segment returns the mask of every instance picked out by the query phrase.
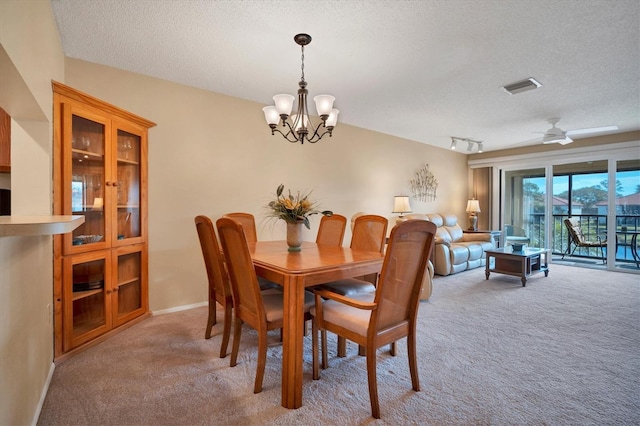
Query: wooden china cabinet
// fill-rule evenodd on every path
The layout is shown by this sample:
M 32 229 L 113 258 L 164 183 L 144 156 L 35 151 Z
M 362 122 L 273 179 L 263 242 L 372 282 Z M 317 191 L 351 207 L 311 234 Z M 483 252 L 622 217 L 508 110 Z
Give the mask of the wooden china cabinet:
M 147 131 L 154 123 L 57 82 L 53 82 L 54 106 L 54 214 L 67 215 L 83 215 L 86 222 L 72 232 L 54 237 L 54 301 L 55 359 L 61 360 L 80 350 L 100 341 L 124 327 L 149 316 L 148 302 L 147 219 Z

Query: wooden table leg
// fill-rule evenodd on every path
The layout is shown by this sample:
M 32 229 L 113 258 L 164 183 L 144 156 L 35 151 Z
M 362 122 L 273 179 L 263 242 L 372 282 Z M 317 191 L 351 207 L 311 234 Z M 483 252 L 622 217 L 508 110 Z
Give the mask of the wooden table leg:
M 303 348 L 304 322 L 304 281 L 302 277 L 295 277 L 289 276 L 285 277 L 284 288 L 284 308 L 283 329 L 283 343 L 282 380 L 282 407 L 293 409 L 302 407 Z
M 487 253 L 486 255 L 485 266 L 485 274 L 486 280 L 488 280 L 490 275 L 490 260 L 491 256 Z

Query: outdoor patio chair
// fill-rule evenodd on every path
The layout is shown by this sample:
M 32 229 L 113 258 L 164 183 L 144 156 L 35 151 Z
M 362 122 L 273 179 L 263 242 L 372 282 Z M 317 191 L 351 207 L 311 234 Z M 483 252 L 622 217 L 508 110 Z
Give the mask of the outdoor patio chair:
M 600 252 L 603 262 L 606 263 L 606 258 L 604 254 L 604 248 L 607 247 L 607 240 L 602 240 L 599 236 L 595 236 L 596 241 L 591 241 L 587 239 L 588 237 L 584 235 L 579 222 L 576 218 L 566 218 L 564 223 L 568 231 L 569 237 L 568 246 L 561 258 L 564 259 L 565 255 L 571 251 L 570 256 L 573 256 L 573 254 L 578 247 L 591 248 L 600 248 Z M 575 247 L 571 250 L 572 243 Z

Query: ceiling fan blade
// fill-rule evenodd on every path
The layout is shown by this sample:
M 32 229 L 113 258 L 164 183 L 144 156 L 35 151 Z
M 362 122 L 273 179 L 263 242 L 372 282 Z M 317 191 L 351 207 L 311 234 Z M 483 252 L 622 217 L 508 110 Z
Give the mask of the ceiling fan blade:
M 614 125 L 615 126 L 606 126 L 590 128 L 571 130 L 566 132 L 566 135 L 579 135 L 586 134 L 603 132 L 616 130 L 619 128 L 618 127 Z
M 567 136 L 564 140 L 558 142 L 559 144 L 564 145 L 574 142 L 572 141 L 574 140 Z

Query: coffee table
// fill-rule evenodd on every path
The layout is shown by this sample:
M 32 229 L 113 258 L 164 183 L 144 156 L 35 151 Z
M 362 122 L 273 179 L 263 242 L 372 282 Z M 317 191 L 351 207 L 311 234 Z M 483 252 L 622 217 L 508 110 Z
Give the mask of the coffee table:
M 551 255 L 551 249 L 526 248 L 518 252 L 512 251 L 511 245 L 507 247 L 490 250 L 485 250 L 486 256 L 485 276 L 488 281 L 491 272 L 517 276 L 521 277 L 522 287 L 526 286 L 527 278 L 538 272 L 544 272 L 546 278 L 549 273 L 548 261 Z

